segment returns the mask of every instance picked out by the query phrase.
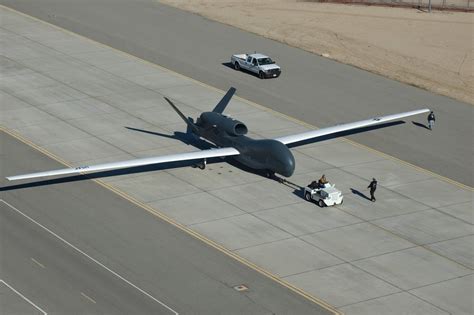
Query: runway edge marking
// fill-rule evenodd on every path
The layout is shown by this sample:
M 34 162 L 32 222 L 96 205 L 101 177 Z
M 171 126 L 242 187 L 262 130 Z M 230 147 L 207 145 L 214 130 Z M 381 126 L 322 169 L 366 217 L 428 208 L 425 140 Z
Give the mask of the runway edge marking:
M 109 268 L 96 259 L 86 253 L 54 232 L 21 211 L 6 201 L 0 198 L 0 201 L 31 222 L 42 228 L 44 230 L 76 251 L 89 259 L 98 265 L 111 273 L 118 278 L 137 290 L 141 293 L 159 304 L 176 315 L 179 315 L 179 313 L 147 292 L 131 282 L 113 270 Z
M 246 266 L 254 270 L 276 282 L 308 300 L 337 315 L 344 315 L 344 314 L 331 305 L 324 301 L 289 283 L 281 279 L 275 275 L 259 266 L 241 257 L 235 253 L 221 245 L 178 222 L 156 209 L 149 206 L 130 196 L 124 192 L 98 179 L 89 179 L 126 200 L 145 210 L 160 219 L 170 224 L 219 251 L 236 260 Z M 53 154 L 13 131 L 1 126 L 0 125 L 0 130 L 29 146 L 56 161 L 68 167 L 73 167 L 69 163 Z M 82 175 L 87 176 L 87 174 L 81 173 L 79 174 Z
M 0 7 L 37 21 L 77 37 L 84 39 L 93 43 L 113 50 L 124 55 L 166 71 L 178 76 L 194 82 L 199 85 L 213 90 L 223 95 L 225 94 L 225 91 L 192 78 L 160 65 L 107 45 L 84 36 L 35 17 L 0 4 Z M 436 177 L 444 181 L 455 185 L 459 187 L 470 191 L 474 191 L 474 187 L 463 184 L 457 181 L 436 173 L 393 156 L 346 138 L 342 137 L 340 138 L 353 145 L 373 152 L 386 158 L 389 158 L 402 163 L 413 168 L 426 173 L 431 176 Z M 236 94 L 234 97 L 252 106 L 268 112 L 270 112 L 294 122 L 312 129 L 320 129 L 319 127 L 290 116 L 241 97 Z
M 31 305 L 33 306 L 38 310 L 45 315 L 47 315 L 47 312 L 46 312 L 27 298 L 22 294 L 10 285 L 7 282 L 2 279 L 0 279 L 0 283 L 2 283 L 15 293 L 26 301 Z

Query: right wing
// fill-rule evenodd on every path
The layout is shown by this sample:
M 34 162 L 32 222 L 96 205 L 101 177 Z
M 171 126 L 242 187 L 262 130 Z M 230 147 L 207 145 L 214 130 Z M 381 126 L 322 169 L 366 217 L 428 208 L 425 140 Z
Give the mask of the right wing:
M 428 109 L 421 109 L 412 111 L 373 118 L 365 120 L 354 122 L 333 126 L 301 133 L 293 135 L 285 136 L 274 139 L 279 141 L 286 145 L 301 142 L 307 140 L 324 136 L 336 133 L 370 126 L 399 119 L 410 116 L 428 112 L 431 111 Z
M 209 158 L 231 156 L 240 154 L 239 151 L 231 147 L 227 147 L 225 148 L 211 149 L 193 152 L 161 156 L 157 157 L 143 158 L 124 161 L 107 163 L 89 166 L 81 166 L 73 168 L 69 168 L 56 170 L 19 175 L 7 177 L 9 181 L 42 177 L 71 174 L 77 174 L 87 172 L 105 171 L 109 170 L 126 168 L 171 162 L 191 160 Z

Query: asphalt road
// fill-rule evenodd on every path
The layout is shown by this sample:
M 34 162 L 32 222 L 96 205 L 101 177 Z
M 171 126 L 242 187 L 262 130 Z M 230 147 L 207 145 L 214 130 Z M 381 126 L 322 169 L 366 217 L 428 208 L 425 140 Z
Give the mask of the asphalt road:
M 134 313 L 147 314 L 175 314 L 137 290 L 113 274 L 60 240 L 38 225 L 26 218 L 9 205 L 0 201 L 0 219 L 2 246 L 1 272 L 0 277 L 28 298 L 35 300 L 35 305 L 48 312 L 60 313 L 64 314 L 68 313 L 111 314 L 130 314 Z M 2 307 L 4 314 L 13 314 L 14 310 Z
M 407 85 L 291 47 L 265 38 L 160 4 L 155 0 L 0 0 L 4 4 L 10 7 L 168 68 L 224 90 L 233 85 L 238 89 L 237 95 L 320 127 L 419 108 L 430 107 L 437 115 L 437 122 L 433 133 L 425 129 L 426 117 L 421 116 L 406 120 L 405 124 L 394 127 L 351 136 L 353 140 L 468 185 L 474 186 L 473 171 L 473 128 L 474 106 Z M 270 54 L 282 66 L 283 74 L 279 79 L 261 80 L 249 74 L 234 71 L 226 65 L 233 53 L 257 51 Z
M 7 173 L 23 173 L 43 169 L 54 169 L 62 166 L 32 148 L 1 132 L 0 137 L 1 150 L 0 179 L 0 278 L 20 292 L 48 313 L 65 314 L 173 314 L 165 305 L 182 314 L 329 314 L 323 308 L 232 258 L 154 216 L 148 212 L 82 176 L 56 181 L 45 181 L 28 184 L 7 183 L 4 178 Z M 250 290 L 239 293 L 233 286 L 246 284 Z M 1 303 L 0 309 L 21 303 L 16 301 Z

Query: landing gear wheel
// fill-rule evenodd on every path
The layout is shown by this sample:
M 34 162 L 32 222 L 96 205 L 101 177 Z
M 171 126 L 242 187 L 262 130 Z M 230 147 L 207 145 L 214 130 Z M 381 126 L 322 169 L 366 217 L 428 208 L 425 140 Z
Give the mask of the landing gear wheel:
M 235 62 L 234 65 L 234 69 L 238 71 L 240 70 L 240 64 L 237 62 Z
M 319 199 L 318 203 L 319 207 L 321 207 L 322 208 L 326 206 L 323 200 Z
M 260 71 L 259 73 L 259 77 L 260 79 L 264 79 L 265 78 L 264 75 L 263 71 Z
M 207 164 L 207 160 L 205 159 L 204 158 L 203 162 L 198 164 L 198 167 L 202 170 L 204 170 L 205 169 Z
M 275 177 L 275 173 L 271 171 L 267 170 L 266 172 L 265 170 L 265 177 L 269 178 L 270 179 L 276 178 Z
M 311 195 L 308 191 L 306 194 L 305 192 L 305 199 L 310 202 L 312 201 Z

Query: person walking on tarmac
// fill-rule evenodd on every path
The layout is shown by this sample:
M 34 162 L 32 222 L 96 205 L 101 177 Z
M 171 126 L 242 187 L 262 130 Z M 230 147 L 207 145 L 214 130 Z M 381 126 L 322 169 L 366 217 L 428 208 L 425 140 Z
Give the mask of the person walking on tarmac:
M 370 188 L 371 201 L 374 202 L 376 201 L 376 199 L 374 195 L 375 192 L 377 188 L 377 181 L 374 177 L 367 188 Z
M 428 122 L 428 127 L 431 131 L 433 127 L 436 119 L 433 111 L 431 111 L 427 118 Z

